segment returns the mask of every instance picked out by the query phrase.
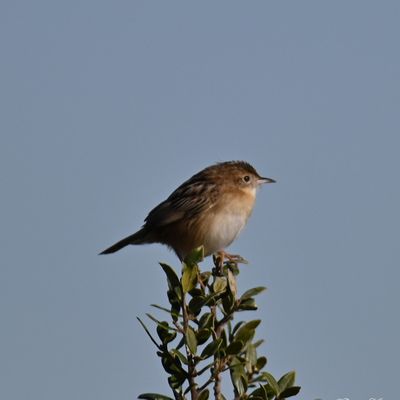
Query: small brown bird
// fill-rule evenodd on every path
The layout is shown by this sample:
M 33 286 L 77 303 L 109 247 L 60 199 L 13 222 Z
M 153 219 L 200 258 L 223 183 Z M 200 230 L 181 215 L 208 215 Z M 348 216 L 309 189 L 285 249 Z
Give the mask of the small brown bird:
M 196 247 L 203 245 L 205 256 L 221 252 L 234 241 L 246 223 L 253 209 L 255 201 L 257 188 L 264 183 L 274 183 L 273 179 L 260 177 L 256 170 L 248 163 L 243 161 L 229 161 L 215 164 L 204 169 L 190 178 L 180 186 L 164 201 L 150 211 L 141 229 L 135 233 L 123 239 L 105 250 L 101 254 L 113 253 L 128 245 L 133 245 L 155 243 L 165 244 L 174 251 L 181 261 Z

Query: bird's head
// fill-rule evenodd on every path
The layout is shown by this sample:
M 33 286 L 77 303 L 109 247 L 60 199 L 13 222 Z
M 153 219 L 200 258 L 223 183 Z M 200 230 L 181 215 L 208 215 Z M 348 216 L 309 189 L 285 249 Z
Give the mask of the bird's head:
M 222 185 L 228 186 L 232 188 L 236 188 L 248 193 L 255 195 L 256 189 L 261 185 L 265 183 L 275 183 L 274 179 L 263 177 L 259 175 L 255 168 L 248 163 L 243 161 L 230 161 L 217 164 L 214 166 L 215 170 L 213 172 L 219 179 Z

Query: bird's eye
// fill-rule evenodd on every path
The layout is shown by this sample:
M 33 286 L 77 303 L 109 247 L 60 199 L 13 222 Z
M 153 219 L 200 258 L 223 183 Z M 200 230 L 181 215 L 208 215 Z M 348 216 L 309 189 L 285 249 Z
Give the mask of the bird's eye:
M 244 182 L 248 183 L 250 180 L 251 179 L 250 176 L 247 175 L 243 177 Z

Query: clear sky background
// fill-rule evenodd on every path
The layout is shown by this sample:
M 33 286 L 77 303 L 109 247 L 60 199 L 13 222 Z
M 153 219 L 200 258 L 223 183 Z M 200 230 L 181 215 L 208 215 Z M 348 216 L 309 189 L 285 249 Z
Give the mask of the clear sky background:
M 176 257 L 161 245 L 131 247 L 113 256 L 97 256 L 97 252 L 140 227 L 147 212 L 194 172 L 216 161 L 239 159 L 250 161 L 261 173 L 279 181 L 261 189 L 252 219 L 230 250 L 251 260 L 240 276 L 240 291 L 262 284 L 270 289 L 259 298 L 260 338 L 267 338 L 262 352 L 269 357 L 269 371 L 278 376 L 295 368 L 302 391 L 301 399 L 336 399 L 367 400 L 371 397 L 393 400 L 398 396 L 399 325 L 400 127 L 400 3 L 396 1 L 149 1 L 2 1 L 0 7 L 0 173 L 1 195 L 0 220 L 1 265 L 0 290 L 0 398 L 10 400 L 131 399 L 146 391 L 170 392 L 153 346 L 135 319 L 150 311 L 149 303 L 166 304 L 164 275 L 156 262 L 163 260 L 179 268 Z

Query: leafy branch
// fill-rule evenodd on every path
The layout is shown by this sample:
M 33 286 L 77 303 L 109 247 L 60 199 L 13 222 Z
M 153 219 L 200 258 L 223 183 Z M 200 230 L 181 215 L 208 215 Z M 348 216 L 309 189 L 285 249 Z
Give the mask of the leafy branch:
M 138 320 L 157 349 L 157 353 L 168 376 L 168 382 L 175 400 L 209 400 L 212 391 L 214 400 L 225 400 L 221 384 L 223 375 L 229 373 L 235 400 L 283 400 L 298 394 L 300 387 L 295 385 L 295 371 L 289 372 L 277 380 L 268 372 L 263 369 L 267 363 L 266 357 L 258 356 L 257 349 L 263 340 L 254 341 L 256 330 L 261 321 L 257 319 L 246 322 L 242 321 L 233 324 L 234 317 L 237 312 L 258 310 L 254 297 L 264 291 L 266 287 L 256 287 L 246 291 L 239 297 L 237 289 L 238 261 L 222 262 L 214 257 L 215 267 L 210 271 L 201 272 L 198 265 L 203 259 L 203 248 L 201 247 L 192 252 L 182 265 L 182 271 L 180 279 L 172 267 L 164 263 L 160 264 L 166 275 L 168 286 L 167 295 L 169 307 L 152 304 L 153 307 L 169 314 L 170 321 L 161 321 L 147 313 L 148 318 L 156 324 L 157 340 L 150 332 L 142 320 Z M 139 399 L 158 400 L 174 400 L 170 397 L 153 393 L 140 394 Z

